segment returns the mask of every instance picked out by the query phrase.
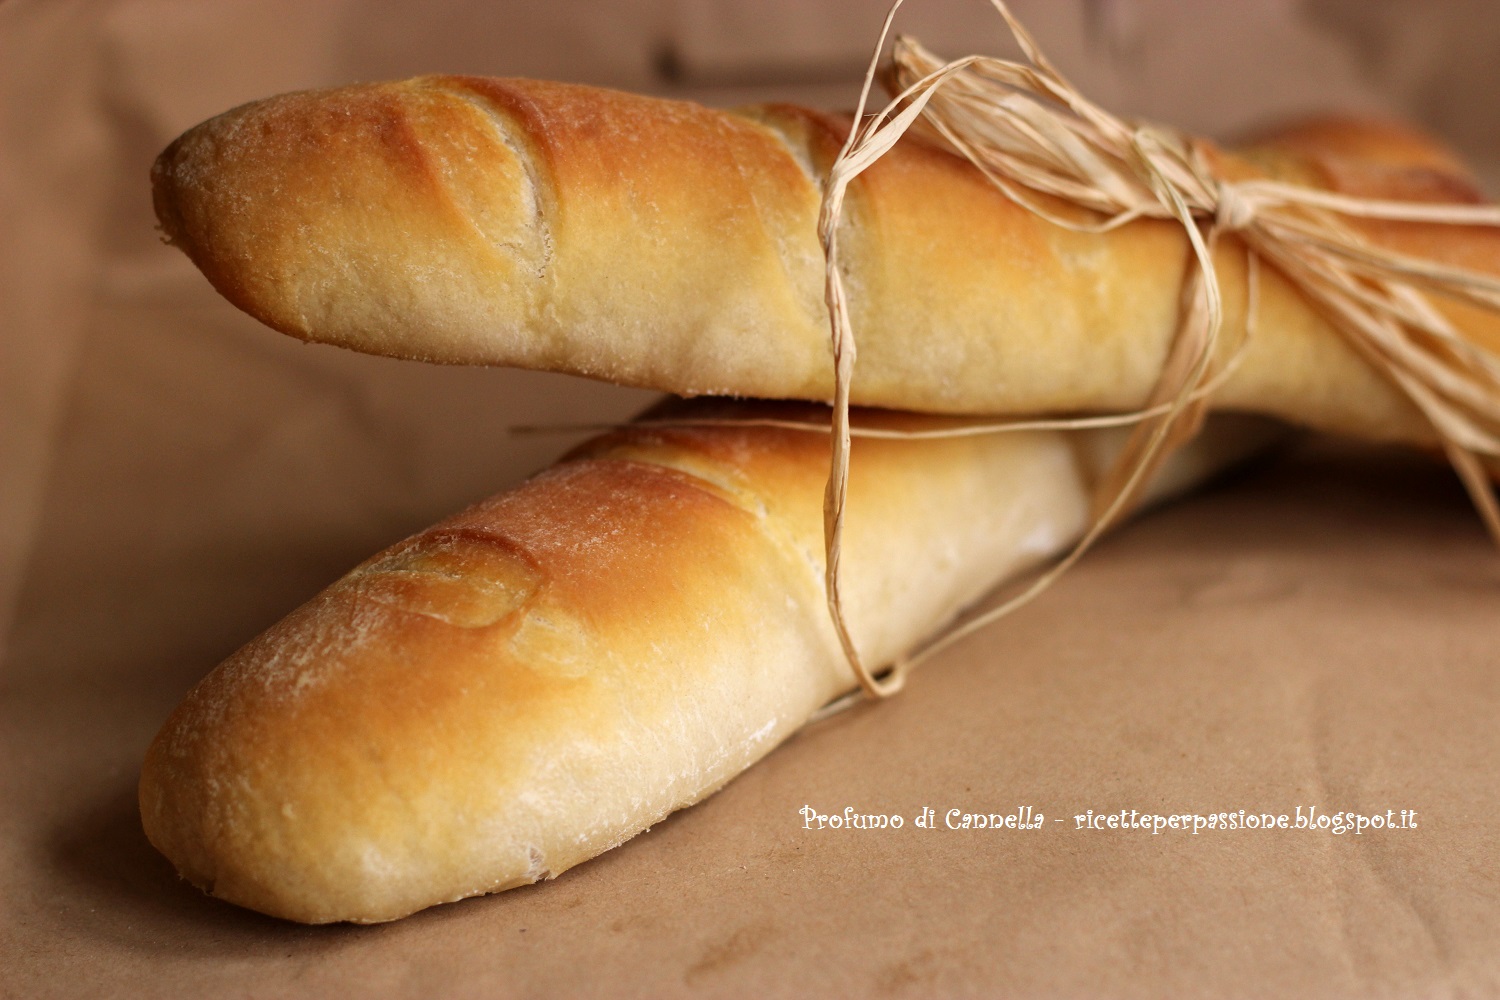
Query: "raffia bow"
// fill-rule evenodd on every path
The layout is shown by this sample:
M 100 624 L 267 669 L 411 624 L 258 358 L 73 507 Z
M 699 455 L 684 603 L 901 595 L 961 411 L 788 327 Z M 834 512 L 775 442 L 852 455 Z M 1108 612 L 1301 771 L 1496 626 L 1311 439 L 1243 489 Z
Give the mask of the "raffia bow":
M 880 698 L 898 690 L 910 668 L 950 643 L 1031 601 L 1072 565 L 1127 508 L 1160 460 L 1196 430 L 1212 391 L 1229 373 L 1211 371 L 1223 326 L 1223 302 L 1212 254 L 1219 235 L 1233 231 L 1245 245 L 1252 265 L 1260 258 L 1275 266 L 1327 315 L 1347 342 L 1403 392 L 1429 420 L 1494 539 L 1500 544 L 1500 508 L 1479 456 L 1500 457 L 1500 357 L 1465 339 L 1427 297 L 1430 292 L 1489 310 L 1500 310 L 1500 279 L 1373 247 L 1346 223 L 1345 217 L 1500 227 L 1500 207 L 1420 204 L 1355 198 L 1269 181 L 1229 182 L 1215 174 L 1202 144 L 1174 130 L 1124 121 L 1088 101 L 1054 68 L 1001 0 L 990 0 L 1022 48 L 1026 63 L 972 55 L 946 64 L 909 38 L 896 40 L 890 76 L 895 97 L 881 113 L 865 116 L 883 48 L 902 0 L 895 0 L 869 68 L 850 135 L 828 175 L 820 219 L 835 366 L 832 463 L 824 501 L 827 602 L 841 645 L 864 694 Z M 1139 411 L 1100 418 L 992 422 L 973 425 L 972 432 L 1135 422 L 1131 439 L 1097 493 L 1091 525 L 1070 553 L 1020 593 L 876 675 L 861 660 L 844 620 L 840 586 L 840 558 L 849 469 L 849 402 L 857 348 L 839 266 L 838 226 L 848 185 L 919 122 L 965 157 L 1012 200 L 1058 225 L 1098 233 L 1146 217 L 1180 222 L 1193 250 L 1179 329 L 1151 397 Z M 1085 224 L 1047 209 L 1037 193 L 1089 210 L 1096 217 Z

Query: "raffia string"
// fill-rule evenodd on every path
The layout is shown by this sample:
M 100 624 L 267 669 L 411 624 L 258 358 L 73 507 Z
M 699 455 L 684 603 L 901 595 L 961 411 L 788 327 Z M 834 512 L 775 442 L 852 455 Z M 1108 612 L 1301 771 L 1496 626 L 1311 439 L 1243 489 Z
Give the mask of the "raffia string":
M 864 695 L 882 698 L 900 689 L 910 668 L 953 642 L 1028 603 L 1071 567 L 1125 510 L 1166 455 L 1198 429 L 1211 392 L 1228 372 L 1211 372 L 1223 326 L 1223 302 L 1212 254 L 1221 233 L 1236 233 L 1252 256 L 1272 263 L 1324 311 L 1347 341 L 1426 415 L 1496 542 L 1500 544 L 1500 507 L 1478 456 L 1500 456 L 1500 358 L 1465 339 L 1425 296 L 1429 292 L 1486 309 L 1500 310 L 1500 279 L 1373 247 L 1345 223 L 1343 216 L 1416 222 L 1500 226 L 1500 207 L 1420 204 L 1354 198 L 1268 181 L 1227 182 L 1214 174 L 1202 144 L 1175 130 L 1124 121 L 1089 102 L 1054 68 L 1001 0 L 990 0 L 1023 51 L 1025 63 L 973 55 L 945 64 L 912 39 L 898 38 L 893 51 L 894 100 L 875 116 L 865 111 L 900 0 L 896 0 L 886 18 L 847 141 L 829 171 L 819 220 L 835 368 L 832 423 L 833 453 L 824 506 L 827 604 L 839 641 Z M 851 440 L 850 403 L 857 348 L 839 263 L 839 227 L 848 186 L 919 122 L 970 161 L 1009 198 L 1061 227 L 1101 233 L 1142 217 L 1177 221 L 1189 239 L 1195 265 L 1186 273 L 1179 328 L 1152 394 L 1140 410 L 1103 419 L 1137 426 L 1096 495 L 1091 524 L 1067 555 L 1013 598 L 949 631 L 877 677 L 863 662 L 844 621 L 840 572 Z M 966 429 L 973 434 L 1021 428 L 1102 426 L 1078 420 L 979 422 Z M 1046 209 L 1036 192 L 1091 211 L 1097 218 L 1084 224 Z

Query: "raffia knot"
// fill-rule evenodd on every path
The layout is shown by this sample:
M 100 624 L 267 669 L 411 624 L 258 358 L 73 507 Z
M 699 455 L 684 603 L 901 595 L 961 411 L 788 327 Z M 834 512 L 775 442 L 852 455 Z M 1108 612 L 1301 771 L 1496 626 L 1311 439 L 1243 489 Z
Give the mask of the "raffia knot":
M 1500 206 L 1372 200 L 1263 179 L 1230 182 L 1218 176 L 1206 148 L 1178 130 L 1127 122 L 1085 99 L 1050 62 L 1001 0 L 990 0 L 1024 53 L 1024 63 L 976 55 L 945 63 L 910 38 L 898 39 L 892 51 L 894 100 L 876 116 L 864 112 L 900 0 L 894 0 L 868 70 L 849 137 L 830 170 L 820 219 L 835 371 L 832 463 L 825 498 L 826 584 L 832 621 L 860 688 L 871 697 L 892 693 L 908 669 L 951 642 L 1027 603 L 1067 570 L 1130 505 L 1140 486 L 1171 450 L 1194 433 L 1212 394 L 1233 369 L 1233 360 L 1215 375 L 1211 371 L 1225 320 L 1224 298 L 1214 260 L 1215 236 L 1255 228 L 1254 239 L 1245 238 L 1247 295 L 1244 339 L 1253 328 L 1253 276 L 1262 256 L 1326 315 L 1337 332 L 1426 415 L 1495 540 L 1500 544 L 1500 503 L 1486 475 L 1484 460 L 1500 462 L 1500 354 L 1465 336 L 1427 294 L 1500 314 L 1500 278 L 1393 251 L 1365 240 L 1345 218 L 1500 227 Z M 1147 407 L 1109 418 L 1137 425 L 1112 470 L 1100 483 L 1091 525 L 1069 553 L 1019 594 L 934 640 L 881 680 L 861 661 L 842 616 L 839 569 L 851 437 L 849 411 L 855 340 L 838 254 L 838 226 L 846 188 L 920 119 L 1013 202 L 1065 229 L 1102 234 L 1141 218 L 1176 220 L 1193 251 L 1183 279 L 1184 305 L 1175 337 Z M 1091 222 L 1052 210 L 1048 196 L 1097 214 Z M 1015 420 L 992 430 L 1037 425 Z
M 1220 181 L 1216 186 L 1215 195 L 1216 202 L 1215 225 L 1220 232 L 1235 232 L 1247 229 L 1256 219 L 1256 203 L 1250 198 L 1246 197 L 1237 183 Z

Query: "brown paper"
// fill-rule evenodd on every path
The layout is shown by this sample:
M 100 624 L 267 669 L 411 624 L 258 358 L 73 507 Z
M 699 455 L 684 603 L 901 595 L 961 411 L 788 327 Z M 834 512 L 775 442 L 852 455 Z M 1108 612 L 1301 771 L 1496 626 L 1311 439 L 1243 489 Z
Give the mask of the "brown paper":
M 527 5 L 531 14 L 464 0 L 422 4 L 9 0 L 0 18 L 0 621 L 0 802 L 0 996 L 415 996 L 774 994 L 1238 996 L 1500 994 L 1500 738 L 1496 653 L 1500 566 L 1450 472 L 1421 458 L 1319 443 L 1124 530 L 1033 607 L 922 666 L 898 699 L 852 711 L 804 732 L 717 795 L 620 848 L 543 885 L 435 909 L 384 927 L 302 928 L 221 904 L 184 885 L 142 837 L 132 794 L 142 751 L 173 705 L 217 661 L 370 552 L 544 465 L 568 440 L 507 435 L 508 424 L 620 419 L 647 396 L 557 376 L 410 365 L 291 342 L 233 311 L 153 232 L 145 179 L 152 156 L 177 132 L 228 105 L 282 89 L 440 69 L 564 77 L 733 102 L 763 93 L 851 103 L 828 79 L 669 80 L 657 73 L 662 41 L 714 19 L 661 3 Z M 1406 15 L 1325 0 L 1303 7 L 1155 3 L 1017 4 L 1016 11 L 1081 87 L 1111 105 L 1213 133 L 1324 103 L 1421 115 L 1491 163 L 1491 114 L 1445 96 L 1467 66 L 1470 93 L 1493 93 L 1493 66 L 1468 55 L 1500 32 L 1458 0 Z M 1163 831 L 1077 829 L 1077 814 L 1295 812 L 1416 812 L 1416 829 Z M 804 829 L 801 807 L 902 815 L 900 830 Z M 947 809 L 1005 815 L 1027 807 L 1045 817 L 1040 830 L 946 830 Z M 865 46 L 884 7 L 847 1 Z M 974 4 L 971 46 L 989 39 L 990 11 Z M 759 41 L 777 73 L 774 3 Z M 914 826 L 929 806 L 940 828 Z

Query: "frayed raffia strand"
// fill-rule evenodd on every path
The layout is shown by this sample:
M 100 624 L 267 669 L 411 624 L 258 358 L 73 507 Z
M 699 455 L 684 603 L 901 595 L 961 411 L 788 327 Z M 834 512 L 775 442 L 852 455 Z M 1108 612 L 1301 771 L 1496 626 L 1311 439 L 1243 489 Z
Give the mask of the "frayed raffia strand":
M 911 39 L 898 39 L 893 52 L 894 101 L 870 118 L 864 113 L 900 0 L 896 0 L 886 18 L 847 141 L 829 171 L 818 226 L 826 260 L 825 298 L 830 312 L 835 388 L 832 419 L 833 455 L 825 497 L 826 590 L 834 628 L 863 694 L 880 698 L 899 690 L 910 667 L 968 634 L 1023 606 L 1064 574 L 1123 512 L 1165 455 L 1195 432 L 1207 407 L 1205 387 L 1223 326 L 1222 296 L 1211 253 L 1220 234 L 1234 232 L 1251 252 L 1276 266 L 1325 312 L 1354 349 L 1395 384 L 1426 415 L 1493 537 L 1500 544 L 1500 507 L 1478 456 L 1500 456 L 1500 359 L 1465 339 L 1425 297 L 1427 291 L 1483 308 L 1500 310 L 1500 280 L 1373 247 L 1343 222 L 1341 216 L 1466 225 L 1500 225 L 1500 207 L 1418 204 L 1355 198 L 1266 181 L 1229 183 L 1216 176 L 1200 143 L 1170 129 L 1129 123 L 1090 103 L 1054 68 L 1001 0 L 990 0 L 1023 51 L 1026 63 L 976 56 L 943 63 Z M 857 349 L 839 263 L 838 230 L 848 186 L 919 120 L 977 167 L 1001 192 L 1040 216 L 1068 228 L 1102 232 L 1144 217 L 1181 223 L 1194 254 L 1183 288 L 1182 318 L 1163 370 L 1129 442 L 1096 494 L 1092 524 L 1066 556 L 1016 596 L 944 635 L 876 677 L 861 660 L 843 617 L 840 568 L 851 433 L 848 405 Z M 1081 223 L 1049 211 L 1031 193 L 1053 197 L 1097 214 L 1097 221 Z

